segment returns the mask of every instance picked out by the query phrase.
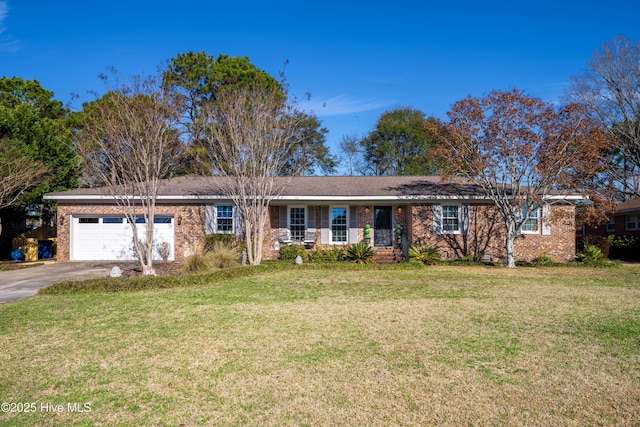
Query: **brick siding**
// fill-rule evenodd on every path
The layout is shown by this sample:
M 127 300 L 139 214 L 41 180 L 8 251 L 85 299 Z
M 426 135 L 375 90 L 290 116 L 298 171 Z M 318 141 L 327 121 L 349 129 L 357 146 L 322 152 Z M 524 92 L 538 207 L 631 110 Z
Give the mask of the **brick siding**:
M 495 260 L 505 261 L 506 257 L 504 247 L 504 226 L 497 210 L 492 204 L 470 204 L 470 229 L 468 235 L 454 234 L 434 235 L 432 204 L 415 204 L 413 205 L 393 205 L 393 227 L 400 223 L 407 234 L 411 243 L 431 244 L 437 247 L 445 259 L 456 259 L 468 254 L 477 255 L 488 254 Z M 551 209 L 551 235 L 533 234 L 523 234 L 517 237 L 515 243 L 516 260 L 531 260 L 544 253 L 550 254 L 554 260 L 564 262 L 573 260 L 575 255 L 575 228 L 574 207 L 570 205 L 554 205 Z M 191 204 L 157 204 L 157 215 L 174 215 L 175 243 L 175 259 L 179 261 L 193 252 L 201 249 L 204 242 L 205 232 L 205 205 L 200 203 Z M 69 260 L 70 240 L 70 215 L 106 215 L 123 214 L 122 207 L 106 204 L 81 204 L 60 202 L 58 208 L 58 245 L 57 258 L 60 262 Z M 278 245 L 279 229 L 279 206 L 270 206 L 263 253 L 265 259 L 277 259 L 279 255 Z M 374 224 L 373 205 L 358 207 L 358 241 L 364 241 L 364 224 Z M 316 245 L 320 245 L 321 240 L 320 223 L 320 209 L 316 208 Z M 373 245 L 373 237 L 369 244 Z
M 204 242 L 205 232 L 205 213 L 204 204 L 160 204 L 155 207 L 157 215 L 172 215 L 174 219 L 175 260 L 179 261 L 193 252 L 201 249 Z M 109 204 L 65 203 L 59 203 L 58 208 L 57 228 L 58 232 L 58 237 L 57 261 L 66 261 L 70 260 L 70 227 L 72 215 L 123 215 L 124 211 L 121 207 Z
M 467 254 L 476 255 L 488 254 L 495 260 L 506 261 L 505 240 L 506 232 L 499 213 L 495 206 L 488 204 L 473 204 L 469 206 L 470 222 L 470 229 L 468 235 L 454 234 L 433 235 L 433 209 L 431 203 L 412 206 L 412 242 L 433 245 L 438 248 L 445 259 L 457 259 Z M 551 207 L 551 235 L 544 235 L 540 233 L 522 234 L 515 238 L 514 247 L 516 259 L 522 261 L 531 261 L 545 252 L 556 261 L 561 262 L 573 261 L 575 254 L 575 211 L 573 205 L 555 205 Z

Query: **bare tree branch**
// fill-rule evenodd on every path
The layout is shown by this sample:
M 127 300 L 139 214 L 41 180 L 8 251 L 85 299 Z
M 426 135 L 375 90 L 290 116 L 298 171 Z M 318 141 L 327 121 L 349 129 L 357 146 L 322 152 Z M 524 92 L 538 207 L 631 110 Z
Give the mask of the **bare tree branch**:
M 176 126 L 179 110 L 154 77 L 143 79 L 136 75 L 130 84 L 118 86 L 117 75 L 114 87 L 105 76 L 107 92 L 102 98 L 84 106 L 82 129 L 79 134 L 77 148 L 101 183 L 107 186 L 114 199 L 123 209 L 133 231 L 134 247 L 144 274 L 153 274 L 154 220 L 160 180 L 167 176 L 179 150 Z M 138 234 L 136 219 L 139 215 L 145 218 L 146 234 L 143 240 Z
M 13 142 L 9 139 L 5 138 L 0 138 L 0 209 L 7 207 L 19 200 L 23 193 L 35 187 L 43 182 L 50 171 L 43 163 L 29 159 L 22 153 L 15 149 Z
M 583 104 L 602 125 L 617 138 L 617 145 L 612 152 L 612 161 L 609 166 L 608 177 L 622 200 L 640 196 L 640 40 L 634 43 L 624 37 L 620 37 L 604 44 L 600 50 L 595 52 L 589 62 L 587 70 L 579 76 L 572 78 L 570 87 L 565 97 L 568 101 Z
M 457 102 L 449 113 L 450 122 L 442 125 L 426 122 L 427 131 L 436 134 L 439 146 L 434 153 L 446 167 L 445 174 L 464 175 L 478 184 L 493 201 L 501 214 L 506 230 L 505 245 L 509 267 L 515 267 L 514 240 L 534 212 L 549 201 L 548 197 L 556 190 L 589 190 L 588 182 L 606 167 L 606 153 L 612 143 L 598 123 L 588 117 L 584 108 L 574 103 L 557 112 L 552 105 L 514 90 L 510 92 L 493 92 L 481 99 L 470 98 Z
M 261 263 L 265 228 L 269 205 L 273 199 L 280 194 L 285 184 L 276 185 L 274 178 L 286 170 L 291 173 L 290 152 L 290 148 L 300 136 L 299 128 L 304 115 L 296 112 L 294 107 L 286 103 L 286 97 L 280 88 L 265 86 L 259 80 L 252 85 L 222 87 L 215 103 L 208 105 L 208 116 L 207 139 L 210 147 L 209 151 L 214 169 L 212 173 L 227 177 L 227 191 L 242 217 L 249 264 L 256 265 Z

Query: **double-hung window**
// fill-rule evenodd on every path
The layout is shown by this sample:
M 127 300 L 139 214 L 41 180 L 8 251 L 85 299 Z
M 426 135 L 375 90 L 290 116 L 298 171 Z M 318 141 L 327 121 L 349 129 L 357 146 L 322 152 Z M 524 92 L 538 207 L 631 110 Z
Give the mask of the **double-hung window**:
M 640 228 L 640 219 L 639 215 L 627 215 L 625 218 L 626 230 L 639 230 Z
M 535 233 L 539 232 L 539 209 L 535 208 L 530 214 L 528 219 L 523 223 L 521 230 L 526 233 Z M 522 213 L 523 219 L 526 215 L 526 211 L 524 208 Z
M 226 233 L 228 234 L 233 233 L 233 205 L 218 205 L 216 208 L 216 233 Z
M 289 228 L 292 241 L 301 241 L 305 240 L 306 225 L 305 214 L 305 207 L 291 207 L 289 213 Z
M 615 218 L 613 217 L 611 218 L 609 218 L 605 226 L 606 232 L 614 232 L 615 230 Z
M 456 233 L 460 231 L 460 205 L 442 205 L 442 233 Z
M 330 224 L 331 234 L 331 243 L 347 243 L 348 233 L 347 207 L 332 207 L 331 210 Z

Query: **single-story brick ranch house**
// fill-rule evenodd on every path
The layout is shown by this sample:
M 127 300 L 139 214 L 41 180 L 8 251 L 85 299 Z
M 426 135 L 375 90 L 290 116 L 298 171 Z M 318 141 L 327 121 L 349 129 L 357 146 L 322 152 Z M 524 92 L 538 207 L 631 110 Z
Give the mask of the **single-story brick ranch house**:
M 624 202 L 618 203 L 614 211 L 609 217 L 607 222 L 594 227 L 586 226 L 584 230 L 584 234 L 605 236 L 614 235 L 623 236 L 627 235 L 636 236 L 640 236 L 640 198 L 636 198 Z
M 408 243 L 431 244 L 437 247 L 445 258 L 454 259 L 468 255 L 487 255 L 494 260 L 506 260 L 504 245 L 504 227 L 495 206 L 474 183 L 460 179 L 444 181 L 438 176 L 387 176 L 379 177 L 316 176 L 310 177 L 275 178 L 284 190 L 272 201 L 268 214 L 264 258 L 277 258 L 282 245 L 303 244 L 308 247 L 328 247 L 366 241 L 380 254 L 390 253 L 398 260 L 397 252 L 402 234 Z M 162 181 L 158 198 L 155 225 L 156 243 L 164 243 L 170 250 L 168 260 L 180 260 L 202 247 L 206 233 L 241 234 L 241 222 L 223 185 L 224 179 L 217 177 L 180 177 Z M 133 259 L 131 228 L 119 207 L 105 187 L 79 189 L 49 194 L 44 198 L 58 202 L 57 231 L 57 261 L 82 260 L 110 260 Z M 516 260 L 530 260 L 546 252 L 558 261 L 572 261 L 575 254 L 575 201 L 583 198 L 577 194 L 556 194 L 548 197 L 548 201 L 523 227 L 522 233 L 515 241 Z M 144 217 L 136 220 L 144 229 Z

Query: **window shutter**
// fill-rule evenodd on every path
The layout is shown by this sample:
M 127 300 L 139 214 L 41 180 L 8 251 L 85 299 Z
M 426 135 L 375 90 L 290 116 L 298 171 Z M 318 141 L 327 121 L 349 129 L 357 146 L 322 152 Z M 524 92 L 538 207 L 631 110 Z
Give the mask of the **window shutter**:
M 470 225 L 469 204 L 463 204 L 461 207 L 461 233 L 464 235 L 469 235 Z
M 434 204 L 433 206 L 432 204 L 433 216 L 433 234 L 436 235 L 441 235 L 442 233 L 442 205 L 438 204 Z
M 551 214 L 551 206 L 546 203 L 542 205 L 541 212 L 541 225 L 542 235 L 551 235 L 551 220 L 550 222 Z
M 307 228 L 309 232 L 314 233 L 316 230 L 316 207 L 314 206 L 308 206 L 307 211 Z
M 216 231 L 216 212 L 215 205 L 211 204 L 207 204 L 205 207 L 205 234 L 214 234 Z
M 280 206 L 279 209 L 279 229 L 280 227 L 282 233 L 283 229 L 287 229 L 288 228 L 287 207 L 288 206 Z
M 243 229 L 242 214 L 241 216 L 240 211 L 234 204 L 232 208 L 233 226 L 233 233 L 237 236 L 238 236 L 242 235 Z
M 349 237 L 348 239 L 349 243 L 356 243 L 358 240 L 358 206 L 352 206 L 349 210 Z
M 330 223 L 329 214 L 329 206 L 321 206 L 321 243 L 330 243 L 330 236 L 329 221 Z

